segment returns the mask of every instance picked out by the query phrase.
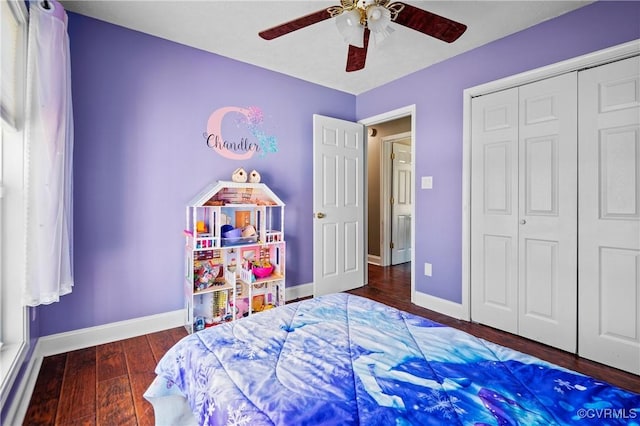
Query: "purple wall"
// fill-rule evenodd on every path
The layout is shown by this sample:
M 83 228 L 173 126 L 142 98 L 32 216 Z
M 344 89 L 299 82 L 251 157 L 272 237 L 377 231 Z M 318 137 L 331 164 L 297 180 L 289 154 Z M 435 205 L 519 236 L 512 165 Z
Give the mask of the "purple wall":
M 462 161 L 463 89 L 640 38 L 640 2 L 598 2 L 456 57 L 358 96 L 356 102 L 357 118 L 362 119 L 412 104 L 416 105 L 415 135 L 416 145 L 416 183 L 423 176 L 433 176 L 434 190 L 417 189 L 415 226 L 416 230 L 416 290 L 455 302 L 461 303 L 462 233 Z M 433 263 L 433 277 L 427 277 L 422 274 L 424 261 Z
M 355 120 L 355 96 L 75 14 L 69 13 L 75 129 L 74 219 L 75 223 L 75 286 L 72 294 L 63 297 L 59 303 L 38 308 L 41 336 L 180 309 L 183 305 L 183 260 L 185 205 L 201 188 L 214 180 L 230 180 L 231 172 L 238 167 L 259 170 L 263 179 L 287 204 L 285 229 L 288 247 L 287 285 L 291 286 L 312 282 L 312 246 L 310 235 L 312 224 L 312 114 L 317 113 L 350 120 Z M 265 117 L 261 130 L 277 138 L 279 152 L 245 161 L 228 160 L 206 147 L 204 136 L 208 118 L 213 111 L 224 106 L 260 107 Z M 236 143 L 243 136 L 256 141 L 246 126 L 237 124 L 238 115 L 226 117 L 223 123 L 223 138 Z

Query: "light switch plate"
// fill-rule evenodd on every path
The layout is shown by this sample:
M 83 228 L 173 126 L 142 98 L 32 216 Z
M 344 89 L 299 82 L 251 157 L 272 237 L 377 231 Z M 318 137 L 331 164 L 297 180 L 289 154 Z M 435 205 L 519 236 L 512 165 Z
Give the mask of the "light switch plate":
M 424 189 L 432 189 L 433 187 L 433 177 L 431 176 L 423 176 L 421 179 L 421 188 Z
M 425 262 L 424 267 L 424 272 L 425 276 L 432 276 L 432 264 L 428 263 Z

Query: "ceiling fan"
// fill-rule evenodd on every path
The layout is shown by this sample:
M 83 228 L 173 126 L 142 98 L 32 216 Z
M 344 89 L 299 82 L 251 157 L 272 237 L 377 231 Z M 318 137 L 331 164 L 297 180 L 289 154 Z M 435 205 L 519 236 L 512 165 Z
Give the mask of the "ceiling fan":
M 379 43 L 394 30 L 389 24 L 394 22 L 446 42 L 450 43 L 458 39 L 466 30 L 468 26 L 402 2 L 392 2 L 392 0 L 340 0 L 340 5 L 332 6 L 284 23 L 260 32 L 259 36 L 267 41 L 331 18 L 336 18 L 336 24 L 339 31 L 349 45 L 347 60 L 346 71 L 350 72 L 364 69 L 369 41 L 372 35 L 375 43 Z

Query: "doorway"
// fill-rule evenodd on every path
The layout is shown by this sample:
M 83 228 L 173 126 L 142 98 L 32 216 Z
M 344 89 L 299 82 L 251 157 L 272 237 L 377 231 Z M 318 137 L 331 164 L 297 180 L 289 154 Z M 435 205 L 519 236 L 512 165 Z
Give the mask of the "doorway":
M 393 142 L 400 142 L 405 145 L 406 156 L 412 159 L 415 155 L 415 106 L 413 105 L 359 121 L 367 127 L 366 133 L 367 157 L 366 164 L 367 200 L 365 204 L 367 223 L 366 235 L 367 239 L 367 262 L 372 265 L 392 266 L 392 242 L 397 249 L 397 243 L 392 239 L 393 210 L 390 205 L 393 192 L 393 171 L 391 156 Z M 407 169 L 403 173 L 403 177 L 410 187 L 403 201 L 411 201 L 406 212 L 402 212 L 401 222 L 405 248 L 402 255 L 407 257 L 393 263 L 405 264 L 411 283 L 411 300 L 415 290 L 413 248 L 415 244 L 415 208 L 412 202 L 415 198 L 415 167 L 412 160 Z
M 368 197 L 367 208 L 368 262 L 380 266 L 388 266 L 411 261 L 411 231 L 413 195 L 412 135 L 411 130 L 411 115 L 368 127 L 367 150 L 367 193 Z
M 411 131 L 382 138 L 382 155 L 381 186 L 382 196 L 381 205 L 382 215 L 380 223 L 382 228 L 380 245 L 381 249 L 381 266 L 395 265 L 410 262 L 412 250 L 411 239 L 411 231 L 413 199 L 413 175 L 411 143 Z

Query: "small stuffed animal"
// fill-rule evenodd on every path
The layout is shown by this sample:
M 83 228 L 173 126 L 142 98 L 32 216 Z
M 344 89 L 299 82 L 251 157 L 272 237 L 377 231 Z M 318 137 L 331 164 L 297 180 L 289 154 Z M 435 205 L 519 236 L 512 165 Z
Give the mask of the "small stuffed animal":
M 252 183 L 258 183 L 261 181 L 261 177 L 259 173 L 255 170 L 252 170 L 249 175 L 249 182 Z
M 232 177 L 232 181 L 242 183 L 247 182 L 247 178 L 248 178 L 246 171 L 242 168 L 238 168 L 233 172 Z

